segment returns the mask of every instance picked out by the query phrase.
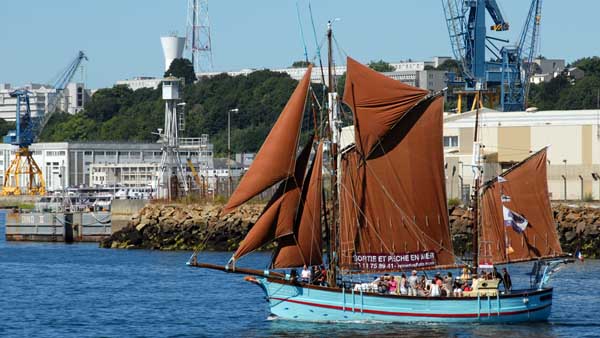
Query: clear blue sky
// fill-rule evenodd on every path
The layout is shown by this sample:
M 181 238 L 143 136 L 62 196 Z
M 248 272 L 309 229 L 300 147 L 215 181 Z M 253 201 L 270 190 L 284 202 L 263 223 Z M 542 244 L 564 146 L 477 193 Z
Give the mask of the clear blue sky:
M 46 82 L 55 77 L 80 50 L 84 50 L 90 59 L 86 67 L 87 86 L 91 88 L 110 86 L 117 80 L 138 76 L 161 76 L 163 69 L 163 60 L 159 37 L 174 31 L 185 34 L 187 0 L 41 0 L 19 1 L 2 0 L 0 11 L 1 50 L 0 55 L 0 83 L 7 82 L 17 85 L 33 82 Z M 391 61 L 410 59 L 428 59 L 435 55 L 452 55 L 440 0 L 312 0 L 312 6 L 319 37 L 323 36 L 327 19 L 342 18 L 335 25 L 335 33 L 341 47 L 350 55 L 364 62 L 376 59 Z M 215 70 L 220 71 L 244 68 L 284 67 L 303 57 L 295 0 L 211 0 L 209 4 Z M 598 19 L 600 0 L 548 0 L 544 2 L 541 34 L 541 53 L 550 58 L 565 58 L 568 62 L 584 56 L 600 55 Z M 520 31 L 529 5 L 527 0 L 498 0 L 512 29 L 504 36 L 514 41 Z M 301 7 L 309 54 L 314 55 L 314 42 L 308 14 L 308 0 L 298 0 Z

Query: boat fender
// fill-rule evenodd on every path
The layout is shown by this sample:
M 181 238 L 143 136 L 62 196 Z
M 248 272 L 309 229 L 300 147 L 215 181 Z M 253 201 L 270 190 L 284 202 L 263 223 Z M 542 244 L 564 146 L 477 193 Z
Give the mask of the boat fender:
M 244 279 L 245 281 L 250 282 L 256 284 L 260 284 L 256 278 L 251 276 L 245 276 Z
M 522 300 L 524 304 L 528 304 L 529 303 L 529 299 L 527 298 L 523 298 L 523 300 Z

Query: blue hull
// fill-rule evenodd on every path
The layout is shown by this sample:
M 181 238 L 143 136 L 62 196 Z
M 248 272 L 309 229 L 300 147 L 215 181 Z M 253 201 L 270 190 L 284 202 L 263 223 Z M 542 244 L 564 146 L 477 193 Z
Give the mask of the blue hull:
M 436 322 L 459 323 L 511 323 L 545 321 L 550 316 L 552 301 L 552 287 L 541 290 L 530 290 L 492 297 L 484 297 L 442 298 L 383 295 L 307 285 L 295 285 L 290 282 L 258 277 L 256 282 L 266 294 L 272 314 L 284 319 L 307 321 L 370 321 L 393 322 Z

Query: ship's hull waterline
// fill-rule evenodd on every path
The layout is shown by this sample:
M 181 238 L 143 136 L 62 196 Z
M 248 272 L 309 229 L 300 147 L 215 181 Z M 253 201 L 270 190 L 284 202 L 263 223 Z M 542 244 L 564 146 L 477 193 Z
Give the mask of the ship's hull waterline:
M 513 323 L 546 321 L 550 315 L 552 302 L 552 288 L 514 292 L 510 295 L 502 295 L 491 297 L 431 298 L 426 297 L 394 296 L 322 287 L 301 285 L 279 280 L 259 277 L 251 280 L 262 288 L 266 295 L 272 314 L 282 319 L 304 321 L 419 322 L 466 323 Z

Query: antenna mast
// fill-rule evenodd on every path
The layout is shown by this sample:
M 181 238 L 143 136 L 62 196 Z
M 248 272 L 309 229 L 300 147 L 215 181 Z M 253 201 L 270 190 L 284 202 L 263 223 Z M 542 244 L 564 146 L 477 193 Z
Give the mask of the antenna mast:
M 208 9 L 208 0 L 188 0 L 186 44 L 186 49 L 190 51 L 192 64 L 196 73 L 201 73 L 211 71 L 213 67 L 212 58 L 212 47 L 210 33 L 210 25 Z

